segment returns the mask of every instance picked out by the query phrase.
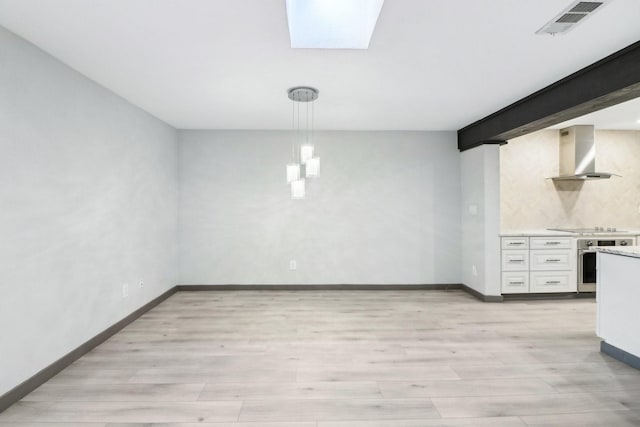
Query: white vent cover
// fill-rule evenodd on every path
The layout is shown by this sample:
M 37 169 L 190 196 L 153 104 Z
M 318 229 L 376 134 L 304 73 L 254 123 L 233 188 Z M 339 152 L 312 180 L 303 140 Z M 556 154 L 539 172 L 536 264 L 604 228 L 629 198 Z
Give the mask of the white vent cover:
M 536 31 L 536 34 L 549 34 L 553 35 L 557 34 L 566 33 L 595 12 L 601 10 L 604 5 L 613 0 L 602 0 L 600 1 L 574 1 L 566 8 L 543 26 L 543 27 Z

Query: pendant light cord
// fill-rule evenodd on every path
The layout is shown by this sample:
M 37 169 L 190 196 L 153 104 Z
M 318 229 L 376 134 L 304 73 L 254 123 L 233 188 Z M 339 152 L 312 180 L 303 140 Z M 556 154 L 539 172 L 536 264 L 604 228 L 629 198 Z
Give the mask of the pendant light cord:
M 307 93 L 306 100 L 306 114 L 305 127 L 306 133 L 305 138 L 307 143 L 309 143 L 309 100 L 308 95 Z
M 292 103 L 292 126 L 291 128 L 292 132 L 291 139 L 292 157 L 292 161 L 295 162 L 295 102 L 292 97 L 291 101 Z
M 314 135 L 314 107 L 315 99 L 314 99 L 311 104 L 311 139 L 315 146 Z
M 297 138 L 298 144 L 301 138 L 300 121 L 300 103 L 298 100 L 297 105 L 298 103 L 297 108 Z M 301 159 L 298 159 L 298 163 L 299 161 Z

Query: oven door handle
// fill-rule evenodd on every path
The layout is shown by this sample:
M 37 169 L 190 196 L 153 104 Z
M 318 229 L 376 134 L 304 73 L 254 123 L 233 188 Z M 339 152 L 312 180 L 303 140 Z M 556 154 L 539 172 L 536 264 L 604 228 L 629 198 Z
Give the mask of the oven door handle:
M 580 249 L 578 252 L 578 254 L 579 256 L 586 253 L 595 253 L 598 251 L 594 249 Z

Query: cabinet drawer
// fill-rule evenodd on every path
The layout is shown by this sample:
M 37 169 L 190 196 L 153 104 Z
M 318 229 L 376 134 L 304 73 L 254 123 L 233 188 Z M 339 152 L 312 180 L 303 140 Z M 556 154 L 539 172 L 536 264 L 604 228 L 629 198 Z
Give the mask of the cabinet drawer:
M 502 252 L 502 271 L 520 271 L 529 269 L 529 250 L 507 250 Z
M 530 292 L 550 293 L 551 292 L 568 292 L 572 291 L 571 280 L 572 271 L 559 271 L 557 272 L 530 272 Z
M 560 237 L 556 238 L 548 237 L 532 237 L 530 243 L 530 249 L 552 249 L 556 248 L 569 249 L 572 247 L 571 242 L 571 238 L 567 237 Z
M 529 237 L 502 237 L 502 249 L 529 249 Z
M 529 273 L 525 271 L 526 272 L 512 272 L 502 273 L 502 286 L 501 286 L 503 294 L 516 293 L 529 293 Z
M 566 250 L 561 250 L 557 251 L 551 250 L 532 250 L 530 253 L 530 267 L 532 271 L 539 270 L 572 270 L 572 264 L 571 249 Z

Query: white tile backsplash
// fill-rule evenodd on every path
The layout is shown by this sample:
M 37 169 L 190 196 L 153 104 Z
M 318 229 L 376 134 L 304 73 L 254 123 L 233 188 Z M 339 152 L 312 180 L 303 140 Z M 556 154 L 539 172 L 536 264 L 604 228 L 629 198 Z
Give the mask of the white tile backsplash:
M 611 179 L 582 182 L 573 181 L 555 182 L 547 178 L 558 175 L 558 130 L 544 130 L 511 140 L 508 144 L 501 147 L 501 199 L 501 226 L 503 230 L 531 229 L 555 227 L 590 227 L 597 226 L 640 229 L 640 131 L 596 130 L 596 170 L 622 175 Z

